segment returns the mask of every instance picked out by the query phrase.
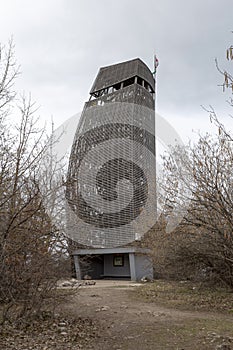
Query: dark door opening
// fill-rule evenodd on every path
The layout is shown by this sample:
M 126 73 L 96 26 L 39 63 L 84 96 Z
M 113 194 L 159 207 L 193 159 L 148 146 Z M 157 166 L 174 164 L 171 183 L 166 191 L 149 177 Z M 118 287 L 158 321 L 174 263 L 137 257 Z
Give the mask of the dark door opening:
M 81 279 L 82 277 L 82 280 L 85 276 L 86 275 L 87 275 L 91 277 L 91 279 L 99 279 L 103 278 L 104 268 L 104 259 L 103 255 L 87 255 L 80 257 Z

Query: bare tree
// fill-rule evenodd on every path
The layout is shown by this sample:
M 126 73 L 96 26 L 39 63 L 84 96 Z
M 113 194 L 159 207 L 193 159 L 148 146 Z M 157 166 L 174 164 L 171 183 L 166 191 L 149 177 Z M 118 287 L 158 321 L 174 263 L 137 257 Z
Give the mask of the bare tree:
M 179 253 L 179 261 L 184 260 L 182 261 L 193 268 L 194 261 L 197 269 L 206 268 L 217 276 L 228 285 L 233 286 L 233 224 L 232 213 L 233 205 L 232 174 L 233 151 L 231 143 L 228 142 L 220 135 L 214 139 L 211 136 L 207 135 L 200 138 L 197 144 L 193 147 L 189 146 L 186 150 L 186 157 L 183 157 L 179 149 L 174 150 L 172 154 L 165 159 L 166 179 L 164 183 L 164 189 L 167 195 L 166 202 L 165 216 L 169 216 L 171 211 L 177 205 L 182 209 L 182 202 L 184 207 L 183 220 L 180 226 L 168 236 L 172 238 L 174 252 Z M 185 184 L 187 191 L 179 191 L 177 185 L 182 179 Z M 187 209 L 185 204 L 188 199 L 189 207 Z M 177 157 L 179 157 L 179 166 L 177 166 Z M 188 162 L 187 159 L 187 150 L 188 152 Z M 177 237 L 176 241 L 173 237 Z
M 15 98 L 16 94 L 14 90 L 14 83 L 16 78 L 19 74 L 19 67 L 18 67 L 14 57 L 14 46 L 12 38 L 9 42 L 7 49 L 5 46 L 0 45 L 0 63 L 1 61 L 0 70 L 0 99 L 1 119 L 4 115 L 3 112 L 3 108 L 7 106 L 8 107 L 9 107 L 9 103 Z
M 186 148 L 176 147 L 172 149 L 170 154 L 164 157 L 163 182 L 163 193 L 166 193 L 164 213 L 165 218 L 170 216 L 174 209 L 179 208 L 179 215 L 184 216 L 181 223 L 172 233 L 167 233 L 164 224 L 160 230 L 160 238 L 155 245 L 155 258 L 163 261 L 163 265 L 167 272 L 178 277 L 194 277 L 198 275 L 204 278 L 211 276 L 233 288 L 233 218 L 232 214 L 233 208 L 233 177 L 232 173 L 233 161 L 233 136 L 219 120 L 213 108 L 211 106 L 208 110 L 210 114 L 210 121 L 216 125 L 217 135 L 199 135 L 199 141 L 194 145 L 189 144 Z M 233 84 L 232 74 L 217 67 L 224 77 L 223 87 L 232 90 Z M 233 61 L 233 46 L 227 50 L 227 58 Z M 178 188 L 182 182 L 182 191 Z M 232 98 L 229 103 L 232 105 Z M 158 238 L 158 228 L 156 233 Z
M 52 221 L 46 209 L 45 193 L 41 192 L 39 176 L 45 176 L 45 170 L 42 175 L 41 167 L 48 144 L 44 129 L 39 129 L 37 121 L 34 116 L 36 109 L 30 98 L 15 99 L 15 92 L 13 91 L 14 81 L 18 73 L 13 57 L 12 44 L 6 49 L 2 48 L 0 59 L 1 74 L 0 97 L 0 119 L 1 123 L 0 146 L 0 298 L 3 322 L 7 319 L 25 318 L 39 311 L 44 304 L 45 299 L 51 296 L 50 292 L 54 288 L 59 277 L 61 263 L 63 255 L 61 247 L 64 243 L 64 238 L 62 234 Z M 17 103 L 17 108 L 12 111 L 19 123 L 9 124 L 8 118 L 12 112 L 10 106 Z M 56 188 L 52 185 L 50 192 L 62 188 L 62 181 L 57 181 Z M 47 176 L 51 175 L 48 169 Z M 53 180 L 46 178 L 48 182 Z

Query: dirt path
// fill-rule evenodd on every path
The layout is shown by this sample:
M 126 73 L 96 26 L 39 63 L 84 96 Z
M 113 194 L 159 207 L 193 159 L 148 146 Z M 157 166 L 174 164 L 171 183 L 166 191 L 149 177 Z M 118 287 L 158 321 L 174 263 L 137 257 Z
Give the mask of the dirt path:
M 94 320 L 97 320 L 101 328 L 100 337 L 91 343 L 89 349 L 113 349 L 117 350 L 128 349 L 185 349 L 196 349 L 200 350 L 217 349 L 231 349 L 231 341 L 233 345 L 233 337 L 231 340 L 231 333 L 233 322 L 233 317 L 220 314 L 215 314 L 195 312 L 186 312 L 173 309 L 168 309 L 159 306 L 154 303 L 147 303 L 143 301 L 137 300 L 131 291 L 139 286 L 131 282 L 115 281 L 98 281 L 95 286 L 81 287 L 78 294 L 73 297 L 71 303 L 66 306 L 71 313 L 77 314 L 82 317 L 89 317 Z

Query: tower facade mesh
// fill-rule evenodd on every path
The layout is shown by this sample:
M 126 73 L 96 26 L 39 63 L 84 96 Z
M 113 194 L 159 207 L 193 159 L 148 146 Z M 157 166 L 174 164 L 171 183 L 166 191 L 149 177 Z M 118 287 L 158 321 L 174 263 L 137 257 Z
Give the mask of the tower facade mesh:
M 67 232 L 70 238 L 82 245 L 94 247 L 112 247 L 121 246 L 139 239 L 154 225 L 156 218 L 156 180 L 155 157 L 155 122 L 154 99 L 154 79 L 148 68 L 140 59 L 136 59 L 100 69 L 91 91 L 91 99 L 85 105 L 75 136 L 70 156 L 66 190 L 67 208 Z

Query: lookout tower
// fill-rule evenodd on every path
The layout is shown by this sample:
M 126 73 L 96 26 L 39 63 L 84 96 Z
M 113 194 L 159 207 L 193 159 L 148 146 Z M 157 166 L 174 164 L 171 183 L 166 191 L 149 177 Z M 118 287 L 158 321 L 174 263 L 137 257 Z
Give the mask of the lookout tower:
M 69 162 L 66 193 L 67 203 L 67 232 L 72 241 L 76 243 L 76 248 L 72 252 L 74 257 L 77 279 L 88 273 L 92 278 L 123 277 L 135 280 L 145 276 L 152 278 L 152 268 L 147 249 L 140 247 L 140 242 L 147 231 L 154 225 L 156 218 L 156 184 L 155 149 L 155 81 L 151 72 L 142 60 L 139 58 L 101 68 L 90 92 L 90 99 L 85 104 L 74 139 Z M 89 262 L 85 267 L 81 262 L 84 256 Z

